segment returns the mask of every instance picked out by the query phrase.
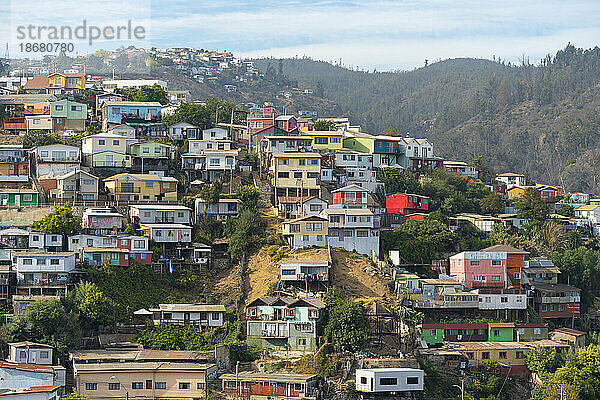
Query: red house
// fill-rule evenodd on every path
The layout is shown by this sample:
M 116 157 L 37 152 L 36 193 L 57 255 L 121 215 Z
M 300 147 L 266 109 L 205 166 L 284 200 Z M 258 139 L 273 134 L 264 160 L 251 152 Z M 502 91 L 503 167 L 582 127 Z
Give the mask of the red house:
M 357 185 L 348 185 L 348 186 L 335 190 L 332 193 L 334 197 L 333 200 L 333 204 L 341 205 L 345 207 L 352 208 L 367 208 L 367 190 Z
M 412 194 L 397 193 L 388 196 L 386 199 L 386 213 L 407 215 L 410 214 L 428 211 L 429 199 L 427 196 Z

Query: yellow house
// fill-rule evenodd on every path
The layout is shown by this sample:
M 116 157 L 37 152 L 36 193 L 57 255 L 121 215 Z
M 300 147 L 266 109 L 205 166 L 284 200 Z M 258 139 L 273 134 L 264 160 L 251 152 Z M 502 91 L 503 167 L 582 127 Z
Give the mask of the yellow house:
M 300 131 L 301 136 L 308 136 L 313 138 L 313 150 L 323 152 L 331 152 L 343 149 L 343 137 L 344 135 L 342 131 Z
M 110 177 L 104 180 L 104 183 L 109 192 L 109 196 L 110 200 L 125 201 L 177 201 L 177 179 L 170 177 L 161 177 L 157 175 L 149 174 L 136 174 L 122 173 Z
M 515 186 L 507 190 L 509 200 L 514 200 L 519 198 L 523 196 L 525 192 L 526 188 L 527 187 Z
M 61 93 L 70 93 L 79 92 L 85 90 L 86 84 L 86 75 L 83 73 L 54 73 L 49 75 L 48 76 L 48 88 L 50 92 L 54 93 L 58 91 Z
M 270 172 L 272 176 L 272 184 L 276 189 L 276 199 L 280 196 L 320 196 L 321 155 L 313 152 L 291 152 L 289 153 L 272 153 Z

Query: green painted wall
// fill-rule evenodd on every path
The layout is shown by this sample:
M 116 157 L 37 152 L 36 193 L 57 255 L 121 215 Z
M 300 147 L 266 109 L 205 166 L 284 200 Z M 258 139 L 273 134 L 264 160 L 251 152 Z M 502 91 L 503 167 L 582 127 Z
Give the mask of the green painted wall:
M 343 141 L 343 147 L 346 148 L 355 150 L 368 153 L 374 153 L 374 140 L 367 138 L 345 138 Z
M 434 345 L 443 343 L 444 339 L 444 330 L 442 329 L 423 329 L 422 333 L 422 337 L 425 342 L 430 345 Z M 435 331 L 435 334 L 432 335 L 430 331 Z
M 488 341 L 493 342 L 509 342 L 513 341 L 513 334 L 514 328 L 489 328 L 488 335 Z M 495 336 L 495 330 L 499 334 L 498 336 Z

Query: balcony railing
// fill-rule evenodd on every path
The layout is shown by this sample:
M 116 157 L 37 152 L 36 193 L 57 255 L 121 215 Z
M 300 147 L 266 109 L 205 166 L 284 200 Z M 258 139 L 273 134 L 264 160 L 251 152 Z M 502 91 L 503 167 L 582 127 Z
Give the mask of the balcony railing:
M 125 189 L 121 187 L 122 188 L 117 188 L 114 193 L 117 194 L 130 194 L 141 193 L 141 188 L 139 187 L 134 187 L 130 189 Z
M 107 167 L 124 168 L 128 166 L 128 163 L 124 161 L 120 162 L 112 161 L 94 161 L 93 164 L 94 167 Z
M 49 115 L 50 113 L 50 109 L 48 108 L 31 108 L 27 109 L 24 109 L 24 114 L 27 115 Z

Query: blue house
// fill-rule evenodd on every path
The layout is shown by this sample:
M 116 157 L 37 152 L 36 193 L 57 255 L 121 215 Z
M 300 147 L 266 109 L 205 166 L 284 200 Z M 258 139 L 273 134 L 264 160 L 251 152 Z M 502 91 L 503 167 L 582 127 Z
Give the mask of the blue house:
M 157 102 L 108 101 L 107 101 L 102 104 L 102 124 L 104 131 L 121 124 L 126 124 L 136 129 L 136 133 L 139 137 L 141 135 L 148 136 L 163 136 L 165 132 L 164 126 L 161 122 L 161 104 Z

